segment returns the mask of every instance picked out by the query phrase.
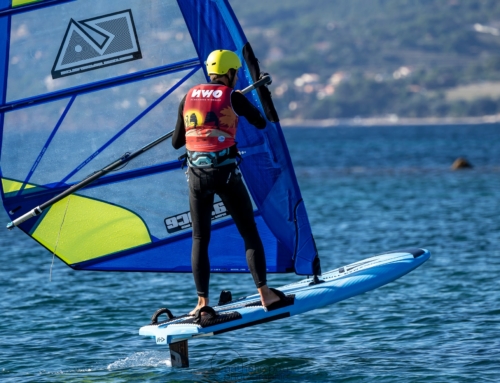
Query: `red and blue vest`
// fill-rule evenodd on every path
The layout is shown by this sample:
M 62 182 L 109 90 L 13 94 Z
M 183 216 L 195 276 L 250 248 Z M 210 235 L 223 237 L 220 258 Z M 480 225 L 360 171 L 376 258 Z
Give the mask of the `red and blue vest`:
M 188 151 L 205 152 L 217 152 L 235 145 L 235 139 L 238 122 L 238 117 L 234 111 L 231 104 L 231 96 L 233 89 L 224 85 L 216 84 L 201 84 L 190 89 L 186 96 L 183 112 L 186 134 L 186 147 Z

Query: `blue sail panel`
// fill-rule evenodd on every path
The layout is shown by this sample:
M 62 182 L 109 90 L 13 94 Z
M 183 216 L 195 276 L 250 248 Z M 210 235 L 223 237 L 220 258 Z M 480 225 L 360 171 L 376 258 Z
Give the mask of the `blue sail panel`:
M 0 13 L 0 49 L 6 55 L 0 56 L 0 126 L 1 130 L 0 165 L 3 205 L 13 220 L 84 179 L 89 175 L 173 129 L 176 122 L 179 102 L 191 86 L 208 81 L 203 62 L 212 49 L 228 49 L 238 52 L 243 63 L 237 88 L 244 88 L 256 80 L 256 63 L 245 55 L 249 45 L 227 0 L 153 0 L 146 3 L 139 0 L 102 1 L 96 0 L 38 3 L 37 7 L 19 6 L 14 13 Z M 187 181 L 179 159 L 184 150 L 174 150 L 168 142 L 157 146 L 120 168 L 51 206 L 40 216 L 24 222 L 20 228 L 74 269 L 116 271 L 190 272 L 191 230 Z M 269 122 L 265 130 L 257 130 L 242 118 L 237 135 L 238 147 L 243 154 L 241 169 L 252 198 L 257 225 L 265 247 L 268 272 L 295 272 L 299 274 L 312 274 L 316 252 L 306 212 L 279 122 Z M 217 198 L 214 205 L 210 258 L 212 272 L 248 272 L 242 239 L 221 201 Z M 266 109 L 258 93 L 254 91 L 246 95 L 262 112 Z M 0 0 L 0 11 L 9 9 L 11 2 Z
M 237 139 L 239 150 L 244 153 L 241 169 L 247 181 L 247 185 L 260 212 L 272 231 L 284 246 L 286 253 L 283 257 L 292 257 L 295 261 L 295 271 L 299 274 L 314 274 L 313 263 L 317 254 L 305 208 L 301 208 L 302 214 L 297 214 L 297 207 L 302 199 L 287 147 L 279 123 L 268 122 L 267 128 L 260 132 L 245 121 L 240 121 Z M 243 53 L 247 40 L 228 2 L 224 0 L 208 1 L 178 1 L 200 57 L 207 57 L 210 52 L 221 47 L 237 51 L 240 55 L 244 64 L 244 76 L 240 76 L 238 86 L 242 89 L 258 79 L 251 77 L 252 68 L 248 66 L 253 64 L 244 61 Z M 262 104 L 254 90 L 249 98 L 264 112 Z M 203 33 L 209 29 L 212 33 Z

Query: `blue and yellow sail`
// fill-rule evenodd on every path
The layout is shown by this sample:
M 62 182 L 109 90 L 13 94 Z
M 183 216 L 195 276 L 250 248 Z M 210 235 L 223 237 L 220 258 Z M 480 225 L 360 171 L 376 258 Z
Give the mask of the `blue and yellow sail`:
M 44 0 L 12 0 L 12 8 L 28 4 L 36 3 Z
M 203 62 L 212 49 L 228 49 L 237 52 L 244 63 L 237 87 L 242 89 L 257 80 L 260 71 L 252 50 L 228 2 L 224 0 L 30 0 L 0 0 L 0 170 L 3 204 L 11 219 L 17 218 L 125 154 L 146 144 L 174 128 L 179 102 L 191 86 L 208 81 Z M 121 168 L 51 206 L 43 214 L 20 225 L 22 230 L 73 268 L 88 270 L 190 272 L 191 235 L 187 183 L 178 157 L 183 154 L 164 142 Z M 240 166 L 254 203 L 256 221 L 264 243 L 269 272 L 295 272 L 299 274 L 314 274 L 317 256 L 306 211 L 278 119 L 266 90 L 258 90 L 246 96 L 270 119 L 265 130 L 256 130 L 244 120 L 240 122 L 237 141 L 244 158 Z M 242 239 L 220 201 L 215 201 L 210 255 L 212 272 L 248 272 Z

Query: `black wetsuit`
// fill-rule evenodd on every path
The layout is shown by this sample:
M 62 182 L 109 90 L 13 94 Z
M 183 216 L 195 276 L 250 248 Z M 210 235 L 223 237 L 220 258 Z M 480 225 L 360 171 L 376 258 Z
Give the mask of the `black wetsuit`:
M 198 296 L 203 297 L 208 297 L 209 291 L 210 266 L 208 251 L 211 228 L 211 218 L 214 199 L 214 193 L 218 194 L 223 202 L 228 212 L 232 217 L 245 243 L 246 255 L 247 262 L 257 288 L 266 285 L 266 262 L 263 246 L 255 223 L 251 201 L 236 164 L 210 168 L 189 168 L 190 207 L 193 233 L 192 258 L 192 268 Z M 241 117 L 245 117 L 251 124 L 260 129 L 266 127 L 266 121 L 259 111 L 240 92 L 233 92 L 231 96 L 231 103 L 236 114 Z M 185 97 L 179 105 L 178 119 L 172 139 L 172 144 L 175 149 L 179 149 L 186 143 L 183 113 Z M 213 80 L 212 83 L 223 84 Z M 237 152 L 233 149 L 232 154 Z

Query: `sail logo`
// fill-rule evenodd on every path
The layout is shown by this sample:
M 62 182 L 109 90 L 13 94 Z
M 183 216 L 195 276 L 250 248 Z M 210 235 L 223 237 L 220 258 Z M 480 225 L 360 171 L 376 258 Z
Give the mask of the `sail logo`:
M 191 96 L 193 98 L 201 98 L 199 97 L 208 98 L 219 98 L 223 95 L 223 91 L 221 90 L 206 90 L 196 89 L 192 91 Z
M 171 234 L 183 230 L 188 229 L 192 227 L 192 223 L 191 216 L 190 212 L 185 212 L 164 219 L 165 227 L 166 225 L 167 232 Z M 227 210 L 222 201 L 214 203 L 212 210 L 212 220 L 222 218 L 228 215 Z
M 71 19 L 69 23 L 51 72 L 53 79 L 84 72 L 143 58 L 142 57 L 131 9 L 79 21 Z

